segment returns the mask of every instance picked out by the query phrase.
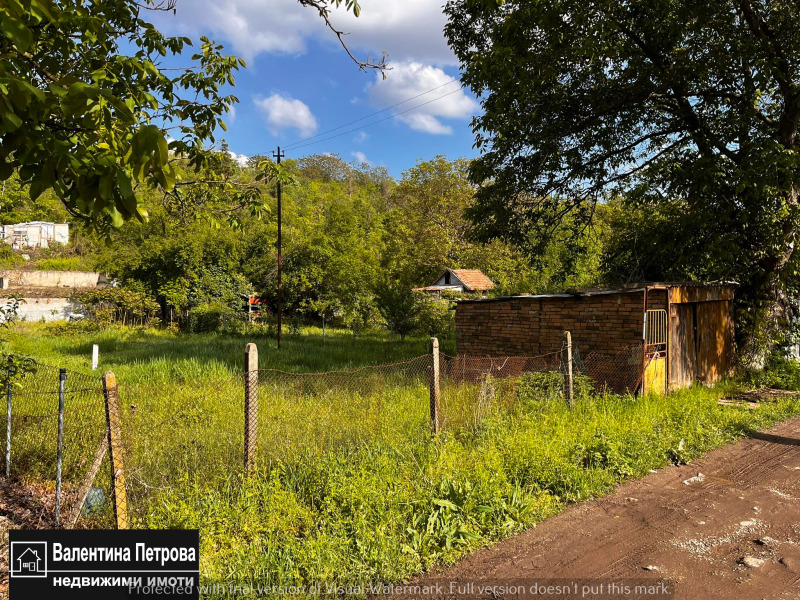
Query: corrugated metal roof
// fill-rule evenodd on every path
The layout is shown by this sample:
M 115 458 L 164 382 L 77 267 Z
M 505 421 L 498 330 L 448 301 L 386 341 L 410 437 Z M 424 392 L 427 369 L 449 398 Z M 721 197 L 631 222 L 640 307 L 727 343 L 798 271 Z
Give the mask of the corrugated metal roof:
M 560 293 L 540 294 L 527 294 L 511 296 L 503 296 L 490 298 L 458 300 L 458 303 L 507 301 L 517 299 L 538 299 L 584 297 L 642 292 L 646 289 L 666 289 L 672 287 L 733 287 L 739 284 L 735 282 L 722 281 L 705 283 L 701 282 L 666 282 L 644 283 L 618 288 L 593 288 L 566 290 Z

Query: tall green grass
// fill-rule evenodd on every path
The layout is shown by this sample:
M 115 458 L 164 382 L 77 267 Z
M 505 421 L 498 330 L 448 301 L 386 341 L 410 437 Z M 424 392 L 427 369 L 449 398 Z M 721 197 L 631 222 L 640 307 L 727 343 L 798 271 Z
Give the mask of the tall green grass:
M 164 332 L 123 330 L 84 333 L 51 327 L 25 325 L 9 334 L 9 346 L 51 363 L 84 366 L 93 343 L 100 343 L 102 367 L 114 369 L 121 383 L 131 488 L 137 526 L 201 529 L 201 573 L 205 582 L 271 585 L 357 585 L 398 581 L 438 564 L 449 563 L 475 549 L 521 531 L 575 502 L 607 493 L 624 480 L 673 463 L 687 462 L 707 451 L 800 412 L 800 402 L 787 397 L 753 411 L 717 404 L 718 397 L 730 389 L 697 387 L 664 397 L 626 397 L 591 392 L 585 388 L 570 410 L 555 382 L 539 375 L 496 383 L 488 397 L 485 383 L 450 382 L 442 389 L 446 431 L 434 440 L 428 430 L 428 390 L 422 369 L 394 378 L 391 371 L 367 370 L 363 376 L 262 374 L 260 379 L 259 456 L 256 475 L 242 479 L 243 385 L 239 374 L 245 338 L 217 335 L 176 335 Z M 338 331 L 323 341 L 317 331 L 286 339 L 286 348 L 278 354 L 268 339 L 258 340 L 262 366 L 285 371 L 326 371 L 401 360 L 425 353 L 425 339 L 395 345 L 377 334 L 355 341 Z

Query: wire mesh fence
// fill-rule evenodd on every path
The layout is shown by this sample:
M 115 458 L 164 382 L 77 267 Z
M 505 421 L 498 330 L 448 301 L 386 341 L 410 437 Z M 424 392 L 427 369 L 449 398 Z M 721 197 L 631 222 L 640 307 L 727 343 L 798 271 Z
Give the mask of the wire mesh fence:
M 59 507 L 64 515 L 80 510 L 87 521 L 118 524 L 113 510 L 122 484 L 131 526 L 147 526 L 148 509 L 164 495 L 174 500 L 197 483 L 226 482 L 248 471 L 293 463 L 298 458 L 380 444 L 390 445 L 431 436 L 431 430 L 457 433 L 477 427 L 490 416 L 524 408 L 520 395 L 531 392 L 563 401 L 569 400 L 568 381 L 571 375 L 576 397 L 587 397 L 591 391 L 634 392 L 641 385 L 644 355 L 642 345 L 630 346 L 615 354 L 590 353 L 583 358 L 577 345 L 536 356 L 487 357 L 438 355 L 438 351 L 399 362 L 347 370 L 315 373 L 257 369 L 257 349 L 249 344 L 246 373 L 184 382 L 164 393 L 164 382 L 157 378 L 115 386 L 116 413 L 120 426 L 120 440 L 110 442 L 122 461 L 112 467 L 106 452 L 108 440 L 102 378 L 69 371 L 63 377 L 60 369 L 35 363 L 7 381 L 12 410 L 10 475 L 54 484 L 58 459 L 59 403 L 64 397 L 61 464 L 63 500 Z M 9 422 L 5 413 L 0 416 L 0 448 L 5 449 Z M 100 473 L 89 490 L 85 484 L 91 473 Z
M 634 393 L 641 388 L 645 356 L 643 344 L 635 344 L 625 347 L 616 353 L 608 353 L 592 352 L 582 359 L 579 352 L 572 355 L 576 370 L 589 378 L 598 390 L 605 389 L 613 393 L 622 394 Z
M 489 415 L 499 411 L 512 409 L 517 399 L 517 387 L 520 377 L 529 373 L 554 373 L 558 377 L 558 386 L 563 386 L 561 352 L 554 352 L 544 355 L 524 357 L 519 356 L 503 357 L 443 356 L 441 386 L 443 425 L 444 430 L 454 430 L 476 426 Z
M 289 460 L 299 453 L 318 453 L 345 446 L 374 442 L 378 440 L 389 441 L 399 436 L 417 435 L 429 429 L 428 407 L 431 355 L 424 355 L 406 361 L 345 371 L 314 373 L 299 373 L 270 370 L 258 370 L 258 436 L 259 460 Z
M 11 356 L 4 356 L 0 376 L 5 399 L 5 409 L 0 417 L 0 442 L 4 455 L 3 467 L 5 476 L 37 483 L 46 496 L 41 503 L 43 519 L 61 524 L 81 515 L 103 521 L 106 492 L 99 486 L 89 496 L 85 507 L 84 486 L 106 432 L 105 414 L 101 380 L 97 377 Z
M 162 495 L 171 496 L 197 481 L 224 481 L 241 473 L 244 465 L 244 380 L 239 374 L 224 381 L 198 381 L 190 385 L 176 385 L 165 395 L 161 384 L 156 382 L 132 385 L 120 380 L 118 387 L 118 402 L 121 430 L 127 504 L 132 526 L 140 526 L 149 506 Z

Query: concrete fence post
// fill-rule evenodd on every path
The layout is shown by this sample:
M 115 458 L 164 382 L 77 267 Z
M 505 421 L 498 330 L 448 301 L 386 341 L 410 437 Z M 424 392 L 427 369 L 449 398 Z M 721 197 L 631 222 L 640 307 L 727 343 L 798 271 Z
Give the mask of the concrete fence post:
M 99 362 L 99 344 L 93 344 L 92 351 L 92 370 L 97 370 Z
M 573 359 L 571 333 L 568 331 L 564 331 L 567 360 L 566 379 L 566 387 L 567 401 L 570 406 L 572 406 L 574 396 L 573 393 Z
M 439 342 L 436 337 L 432 337 L 431 342 L 432 364 L 430 374 L 430 414 L 433 434 L 438 434 L 441 428 L 440 386 L 440 369 Z
M 113 372 L 109 371 L 103 374 L 103 384 L 108 434 L 108 447 L 111 466 L 112 495 L 114 507 L 115 524 L 117 529 L 128 529 L 129 525 L 124 470 L 123 449 L 116 377 Z
M 245 362 L 244 385 L 245 398 L 244 413 L 244 451 L 245 471 L 248 475 L 254 468 L 257 448 L 258 422 L 258 353 L 256 343 L 247 343 L 245 350 Z

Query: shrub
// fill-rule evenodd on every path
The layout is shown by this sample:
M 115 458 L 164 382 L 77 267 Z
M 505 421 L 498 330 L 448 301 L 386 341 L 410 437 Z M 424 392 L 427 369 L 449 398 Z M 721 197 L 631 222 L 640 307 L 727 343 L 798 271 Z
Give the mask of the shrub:
M 45 258 L 37 261 L 36 265 L 36 269 L 41 270 L 70 271 L 93 271 L 93 266 L 80 256 L 64 256 L 58 257 Z
M 143 324 L 148 323 L 156 316 L 160 309 L 159 305 L 144 291 L 122 288 L 107 287 L 105 288 L 94 288 L 78 292 L 71 297 L 85 307 L 89 315 L 99 322 L 106 324 L 117 322 L 124 324 Z
M 17 253 L 6 243 L 0 243 L 0 268 L 8 269 L 17 267 L 27 262 Z
M 528 405 L 555 400 L 565 400 L 565 376 L 558 372 L 549 371 L 541 373 L 526 373 L 520 377 L 517 392 L 517 398 L 524 405 Z M 594 390 L 593 381 L 587 376 L 579 372 L 573 372 L 573 396 L 575 400 L 589 398 Z
M 763 370 L 749 370 L 744 372 L 740 375 L 740 379 L 746 384 L 756 387 L 768 387 L 787 390 L 800 390 L 800 362 L 794 359 L 788 358 L 777 352 L 772 354 Z
M 219 331 L 235 322 L 238 322 L 240 314 L 237 310 L 223 303 L 205 303 L 190 310 L 188 323 L 190 331 L 194 333 L 206 333 Z

